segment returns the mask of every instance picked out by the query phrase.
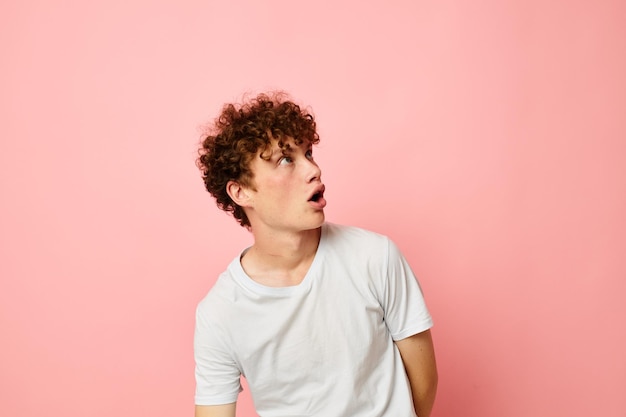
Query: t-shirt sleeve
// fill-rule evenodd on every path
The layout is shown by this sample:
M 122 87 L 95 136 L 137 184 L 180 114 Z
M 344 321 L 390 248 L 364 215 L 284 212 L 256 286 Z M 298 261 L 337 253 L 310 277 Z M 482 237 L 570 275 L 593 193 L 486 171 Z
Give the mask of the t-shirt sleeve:
M 195 373 L 196 382 L 195 405 L 218 405 L 236 402 L 239 393 L 242 389 L 240 382 L 240 371 L 229 350 L 226 346 L 224 335 L 219 332 L 207 317 L 208 313 L 201 303 L 196 310 L 196 323 L 194 339 Z
M 426 306 L 422 291 L 416 278 L 408 263 L 397 247 L 391 240 L 387 239 L 388 246 L 386 267 L 383 272 L 384 278 L 381 304 L 384 310 L 384 319 L 394 341 L 400 340 L 429 329 L 433 324 L 432 319 Z

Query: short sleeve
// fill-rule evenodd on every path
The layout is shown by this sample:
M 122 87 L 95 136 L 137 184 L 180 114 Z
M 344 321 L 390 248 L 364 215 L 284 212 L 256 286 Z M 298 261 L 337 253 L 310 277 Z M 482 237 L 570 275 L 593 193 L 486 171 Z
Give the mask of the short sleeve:
M 240 382 L 240 370 L 232 357 L 232 353 L 226 346 L 224 334 L 217 330 L 215 325 L 208 320 L 208 313 L 201 302 L 196 311 L 196 323 L 194 339 L 195 373 L 196 382 L 195 405 L 218 405 L 236 402 L 239 393 L 242 389 Z
M 423 294 L 418 282 L 408 263 L 397 247 L 391 240 L 387 239 L 388 246 L 386 267 L 384 271 L 383 293 L 381 302 L 384 312 L 384 319 L 394 341 L 400 340 L 429 329 L 433 324 L 432 319 L 426 306 Z

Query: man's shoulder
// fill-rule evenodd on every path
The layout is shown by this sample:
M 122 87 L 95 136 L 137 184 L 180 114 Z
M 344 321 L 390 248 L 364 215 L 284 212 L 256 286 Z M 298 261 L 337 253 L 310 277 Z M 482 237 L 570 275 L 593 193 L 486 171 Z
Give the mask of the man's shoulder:
M 218 309 L 223 308 L 230 303 L 235 296 L 236 289 L 234 284 L 232 263 L 227 266 L 227 267 L 218 277 L 202 299 L 198 302 L 198 308 L 203 310 L 210 309 Z
M 348 257 L 353 260 L 361 258 L 366 259 L 385 259 L 389 249 L 390 241 L 388 237 L 379 233 L 359 227 L 333 224 L 327 222 L 325 233 L 325 244 L 334 253 L 340 257 Z
M 389 240 L 387 236 L 364 228 L 354 226 L 331 223 L 326 222 L 325 225 L 325 232 L 328 237 L 333 240 L 344 240 L 351 241 L 355 243 L 361 242 L 359 243 L 371 244 L 375 243 L 386 244 Z

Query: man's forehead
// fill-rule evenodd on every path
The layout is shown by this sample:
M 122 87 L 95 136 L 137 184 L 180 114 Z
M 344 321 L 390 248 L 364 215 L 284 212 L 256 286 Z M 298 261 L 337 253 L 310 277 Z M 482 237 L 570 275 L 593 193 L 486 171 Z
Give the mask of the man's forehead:
M 308 148 L 312 147 L 312 143 L 310 140 L 306 139 L 301 140 L 299 144 L 292 138 L 287 137 L 281 140 L 272 139 L 270 143 L 266 149 L 270 150 L 272 154 L 279 152 L 285 153 L 286 152 L 291 152 L 295 148 Z
M 288 155 L 292 153 L 295 148 L 298 148 L 307 150 L 311 148 L 313 144 L 311 140 L 307 139 L 300 140 L 298 145 L 292 137 L 285 137 L 279 140 L 274 138 L 271 139 L 269 143 L 259 149 L 257 155 L 262 159 L 268 161 L 280 155 Z

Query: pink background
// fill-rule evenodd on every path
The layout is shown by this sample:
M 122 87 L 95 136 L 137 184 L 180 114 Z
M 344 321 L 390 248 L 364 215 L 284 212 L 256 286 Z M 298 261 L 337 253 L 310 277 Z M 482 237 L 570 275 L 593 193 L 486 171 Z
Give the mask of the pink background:
M 433 417 L 624 416 L 626 401 L 626 3 L 618 1 L 393 1 L 389 2 L 203 1 L 27 1 L 0 4 L 0 171 L 0 338 L 0 416 L 181 416 L 193 414 L 193 371 L 192 338 L 195 305 L 236 253 L 251 242 L 249 235 L 218 209 L 204 191 L 194 162 L 200 127 L 216 115 L 223 102 L 238 99 L 242 93 L 280 87 L 314 109 L 323 141 L 316 152 L 328 186 L 328 220 L 358 225 L 390 235 L 400 246 L 419 276 L 433 314 L 441 384 Z M 247 392 L 241 398 L 238 416 L 254 416 Z

